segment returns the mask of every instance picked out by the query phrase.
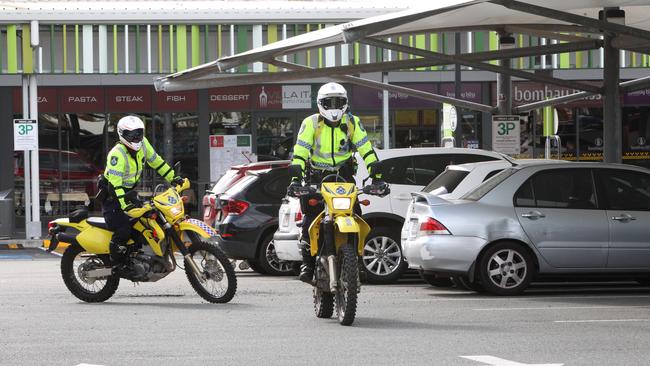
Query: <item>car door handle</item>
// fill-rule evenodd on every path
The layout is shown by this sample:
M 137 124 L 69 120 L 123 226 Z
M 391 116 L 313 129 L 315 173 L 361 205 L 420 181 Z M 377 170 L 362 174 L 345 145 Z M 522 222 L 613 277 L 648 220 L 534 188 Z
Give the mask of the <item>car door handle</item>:
M 619 216 L 614 216 L 610 219 L 617 221 L 631 221 L 636 220 L 636 217 L 634 217 L 628 214 L 623 214 Z
M 410 195 L 398 195 L 394 197 L 399 200 L 408 200 L 408 201 L 412 200 L 412 196 Z
M 528 219 L 535 220 L 541 218 L 545 218 L 545 216 L 543 213 L 536 211 L 532 211 L 527 213 L 522 213 L 521 216 Z

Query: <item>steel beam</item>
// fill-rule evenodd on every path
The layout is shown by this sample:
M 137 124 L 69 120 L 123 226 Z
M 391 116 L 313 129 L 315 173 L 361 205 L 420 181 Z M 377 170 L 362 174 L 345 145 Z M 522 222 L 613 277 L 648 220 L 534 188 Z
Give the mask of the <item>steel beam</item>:
M 354 76 L 346 75 L 337 75 L 332 78 L 340 81 L 347 82 L 379 90 L 385 90 L 393 92 L 401 93 L 422 99 L 451 104 L 460 107 L 483 112 L 493 113 L 495 109 L 491 106 L 472 102 L 459 99 L 422 91 L 400 86 L 374 81 Z M 275 66 L 288 69 L 315 70 L 306 66 L 277 60 L 268 60 L 266 62 Z
M 579 24 L 598 32 L 607 31 L 617 34 L 627 35 L 650 40 L 650 32 L 640 29 L 619 24 L 607 22 L 584 16 L 574 14 L 549 8 L 515 0 L 486 0 L 489 2 L 503 6 L 509 9 L 519 11 L 530 14 L 541 16 L 574 24 Z
M 507 25 L 503 27 L 506 32 L 514 34 L 525 34 L 552 39 L 570 42 L 577 42 L 581 41 L 590 40 L 590 38 L 586 37 L 578 36 L 567 34 L 559 33 L 555 30 L 545 30 L 526 26 L 514 25 Z M 576 32 L 580 32 L 580 30 L 573 30 Z
M 460 54 L 463 59 L 474 61 L 481 61 L 532 56 L 589 50 L 602 47 L 602 40 L 591 40 L 572 43 L 563 43 L 505 50 L 490 51 Z M 219 72 L 217 61 L 213 62 L 184 71 L 168 75 L 164 77 L 157 78 L 153 81 L 157 91 L 165 90 L 166 91 L 207 88 L 217 85 L 197 78 L 211 74 L 215 74 Z M 344 74 L 355 74 L 367 72 L 378 72 L 432 66 L 439 66 L 456 63 L 456 61 L 448 62 L 437 62 L 429 60 L 415 59 L 411 60 L 392 61 L 375 64 L 351 65 L 319 69 L 317 70 L 329 70 L 333 73 Z M 189 87 L 184 85 L 182 89 L 170 89 L 169 81 L 193 80 L 203 86 Z M 294 77 L 278 80 L 294 80 L 311 77 L 309 74 L 301 77 Z M 283 73 L 266 73 L 268 78 L 274 78 Z M 245 78 L 250 75 L 231 75 L 227 77 L 243 76 Z M 328 71 L 319 76 L 328 77 Z M 241 84 L 230 84 L 222 86 L 237 85 Z M 272 57 L 280 56 L 280 53 Z M 235 63 L 233 67 L 240 65 Z
M 650 86 L 650 76 L 642 78 L 628 81 L 620 83 L 620 89 L 621 93 L 625 93 L 634 91 L 642 89 L 649 88 Z
M 600 87 L 579 82 L 564 80 L 548 76 L 510 68 L 511 67 L 500 66 L 473 60 L 468 57 L 453 55 L 448 55 L 431 51 L 419 49 L 411 47 L 375 39 L 365 38 L 358 42 L 381 48 L 386 48 L 401 52 L 408 53 L 428 59 L 448 63 L 458 63 L 467 66 L 497 73 L 550 84 L 561 86 L 573 89 L 588 91 L 595 93 L 600 93 L 603 89 Z M 593 41 L 586 41 L 590 43 Z

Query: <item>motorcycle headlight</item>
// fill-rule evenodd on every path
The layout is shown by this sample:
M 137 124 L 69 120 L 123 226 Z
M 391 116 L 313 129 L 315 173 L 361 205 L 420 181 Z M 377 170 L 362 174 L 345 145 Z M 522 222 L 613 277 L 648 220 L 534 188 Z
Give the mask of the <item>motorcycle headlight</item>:
M 337 210 L 346 210 L 350 209 L 351 203 L 351 199 L 347 197 L 335 197 L 337 198 L 333 198 L 333 208 Z

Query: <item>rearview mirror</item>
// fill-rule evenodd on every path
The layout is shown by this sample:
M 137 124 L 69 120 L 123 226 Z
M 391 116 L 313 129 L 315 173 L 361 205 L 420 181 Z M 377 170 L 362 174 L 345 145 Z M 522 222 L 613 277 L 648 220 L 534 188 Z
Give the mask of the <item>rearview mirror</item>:
M 175 175 L 179 176 L 180 175 L 181 167 L 181 162 L 179 161 L 173 165 L 173 167 Z
M 372 171 L 373 175 L 380 176 L 380 177 L 385 173 L 384 170 L 384 165 L 382 161 L 377 161 L 372 164 Z

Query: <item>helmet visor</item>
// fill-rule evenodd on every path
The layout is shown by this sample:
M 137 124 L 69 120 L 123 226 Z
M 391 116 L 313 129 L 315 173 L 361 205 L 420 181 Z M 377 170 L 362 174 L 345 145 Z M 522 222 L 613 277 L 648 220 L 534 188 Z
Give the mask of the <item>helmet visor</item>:
M 325 97 L 327 98 L 322 98 L 319 102 L 322 107 L 326 110 L 333 109 L 343 109 L 347 104 L 347 98 L 343 97 Z
M 142 129 L 136 129 L 134 130 L 124 130 L 121 132 L 121 136 L 127 141 L 131 143 L 138 143 L 142 141 L 143 140 L 144 130 Z

